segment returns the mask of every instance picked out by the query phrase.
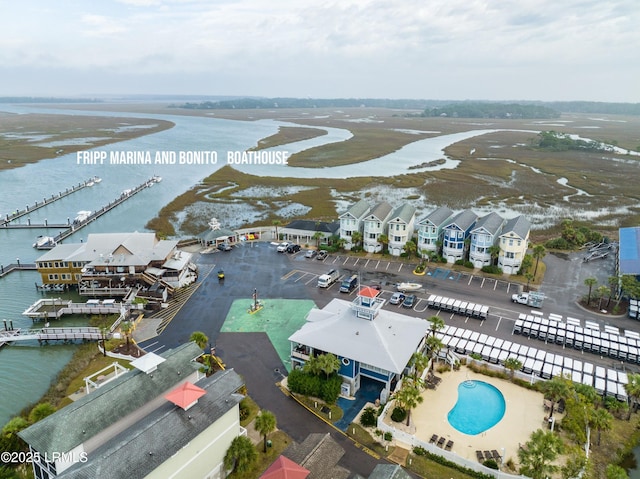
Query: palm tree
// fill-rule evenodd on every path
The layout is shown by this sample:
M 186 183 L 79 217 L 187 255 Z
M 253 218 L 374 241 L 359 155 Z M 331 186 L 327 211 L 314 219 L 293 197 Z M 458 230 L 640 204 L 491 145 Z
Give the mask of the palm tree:
M 318 370 L 324 373 L 327 379 L 328 379 L 330 375 L 340 369 L 340 360 L 333 353 L 327 353 L 316 357 Z
M 597 279 L 592 277 L 591 277 L 584 279 L 584 284 L 589 288 L 588 291 L 587 305 L 589 305 L 591 300 L 592 289 L 597 283 Z
M 416 253 L 417 249 L 417 247 L 416 243 L 412 240 L 409 240 L 405 243 L 404 248 L 405 252 L 407 253 L 407 257 L 411 257 L 411 255 Z
M 206 347 L 209 341 L 209 339 L 206 335 L 206 334 L 200 331 L 196 331 L 191 334 L 189 341 L 196 343 L 197 346 L 204 350 Z
M 521 361 L 516 357 L 508 357 L 504 362 L 504 367 L 508 369 L 510 373 L 510 379 L 513 381 L 515 373 L 516 370 L 520 370 L 521 369 L 523 365 Z
M 536 262 L 534 270 L 534 277 L 536 276 L 539 263 L 540 259 L 542 259 L 546 254 L 546 250 L 544 246 L 542 245 L 537 245 L 533 247 L 532 255 Z
M 313 234 L 312 239 L 314 239 L 316 242 L 316 248 L 318 248 L 319 250 L 320 241 L 324 236 L 324 235 L 321 231 L 317 231 Z
M 631 415 L 632 411 L 636 408 L 638 401 L 640 397 L 640 374 L 634 373 L 628 373 L 628 383 L 624 385 L 625 390 L 628 396 L 630 404 L 627 420 L 630 420 Z
M 602 310 L 602 301 L 608 292 L 610 292 L 610 287 L 609 287 L 605 285 L 600 285 L 596 291 L 597 296 L 598 294 L 599 305 L 599 309 Z
M 410 417 L 411 409 L 415 408 L 419 404 L 423 402 L 423 398 L 418 385 L 409 380 L 404 380 L 400 390 L 396 392 L 395 399 L 399 406 L 406 410 L 407 414 L 407 420 L 406 425 L 410 425 Z
M 385 234 L 380 234 L 377 241 L 382 245 L 382 253 L 384 253 L 389 242 L 389 239 L 387 235 Z
M 597 445 L 600 446 L 601 434 L 602 430 L 610 430 L 613 422 L 613 417 L 611 413 L 603 408 L 599 408 L 594 410 L 590 418 L 589 423 L 590 427 L 591 427 L 597 431 Z
M 433 335 L 426 338 L 426 344 L 431 354 L 431 368 L 432 374 L 435 367 L 435 361 L 440 351 L 444 346 L 441 340 L 437 336 Z
M 445 325 L 444 320 L 438 316 L 433 315 L 435 316 L 431 316 L 428 320 L 431 324 L 430 328 L 432 337 L 433 336 L 435 336 L 436 332 L 441 330 L 444 329 Z
M 488 250 L 491 258 L 491 265 L 495 265 L 497 263 L 497 259 L 499 255 L 500 251 L 500 249 L 499 245 L 495 245 L 490 246 Z
M 264 445 L 263 452 L 266 453 L 267 451 L 267 435 L 274 431 L 276 428 L 276 418 L 274 414 L 266 410 L 262 410 L 260 414 L 256 416 L 254 424 L 255 428 L 263 437 L 263 441 Z
M 129 351 L 130 343 L 130 338 L 131 332 L 133 328 L 132 327 L 131 322 L 127 321 L 123 321 L 120 325 L 120 330 L 124 333 L 126 340 L 126 344 L 127 352 Z
M 418 378 L 423 370 L 428 366 L 429 359 L 426 355 L 416 351 L 413 353 L 409 362 L 409 367 L 414 370 L 411 378 L 414 383 L 418 381 Z
M 277 241 L 279 238 L 278 230 L 278 226 L 282 225 L 282 224 L 281 220 L 277 219 L 275 219 L 272 221 L 272 225 L 275 226 L 275 236 Z
M 521 466 L 519 473 L 535 479 L 542 479 L 551 475 L 557 470 L 557 466 L 552 464 L 563 451 L 563 443 L 559 436 L 552 432 L 539 429 L 532 433 L 530 439 L 526 444 L 524 448 L 519 448 L 518 455 Z
M 358 231 L 354 231 L 351 236 L 354 246 L 357 247 L 362 240 L 362 233 L 361 233 Z
M 234 471 L 243 472 L 249 470 L 257 458 L 258 454 L 250 439 L 246 436 L 237 436 L 232 441 L 224 457 L 224 465 L 225 469 Z
M 559 400 L 567 398 L 570 393 L 570 387 L 568 382 L 565 378 L 555 377 L 543 383 L 541 389 L 545 396 L 548 397 L 551 402 L 549 419 L 553 416 L 555 405 Z

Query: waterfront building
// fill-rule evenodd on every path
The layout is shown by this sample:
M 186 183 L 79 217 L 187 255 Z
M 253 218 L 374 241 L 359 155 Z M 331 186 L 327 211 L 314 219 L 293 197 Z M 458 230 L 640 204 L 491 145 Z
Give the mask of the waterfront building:
M 402 376 L 414 352 L 424 352 L 426 335 L 431 323 L 420 318 L 407 316 L 396 312 L 383 309 L 385 300 L 379 297 L 379 291 L 364 286 L 352 302 L 335 298 L 323 309 L 312 309 L 307 316 L 307 322 L 297 331 L 289 337 L 291 344 L 291 360 L 293 368 L 302 367 L 310 357 L 332 352 L 341 362 L 339 373 L 343 379 L 341 394 L 345 396 L 352 396 L 360 389 L 362 381 L 366 380 L 378 383 L 382 392 L 384 402 Z
M 388 232 L 387 234 L 389 242 L 388 247 L 389 253 L 393 256 L 398 256 L 402 253 L 407 242 L 412 239 L 414 232 L 415 214 L 416 208 L 409 204 L 403 204 L 393 212 L 387 224 Z
M 500 233 L 505 220 L 495 212 L 491 212 L 485 216 L 479 218 L 470 233 L 470 239 L 469 260 L 472 262 L 475 268 L 480 268 L 490 265 L 492 261 L 492 247 L 498 243 Z
M 438 253 L 438 244 L 442 244 L 443 236 L 443 228 L 451 218 L 454 212 L 449 207 L 441 206 L 427 215 L 427 216 L 418 221 L 418 237 L 417 248 L 418 252 L 421 257 L 428 257 L 431 252 Z
M 353 239 L 354 233 L 363 233 L 363 220 L 370 210 L 369 204 L 365 200 L 361 200 L 349 207 L 349 208 L 339 216 L 340 226 L 339 234 L 340 238 L 344 240 L 344 248 L 347 250 L 351 250 L 353 246 L 355 246 Z
M 330 238 L 338 233 L 339 225 L 337 222 L 321 222 L 310 220 L 295 220 L 280 229 L 280 234 L 285 241 L 290 241 L 302 245 L 328 244 Z
M 466 242 L 469 237 L 471 229 L 474 227 L 478 216 L 471 210 L 464 210 L 451 219 L 443 229 L 443 256 L 449 264 L 465 258 L 466 250 Z
M 521 215 L 508 220 L 505 224 L 499 237 L 499 243 L 500 249 L 498 257 L 498 265 L 505 274 L 517 274 L 521 267 L 522 262 L 527 252 L 529 245 L 529 238 L 531 222 Z
M 382 252 L 384 246 L 379 240 L 381 235 L 386 235 L 388 222 L 393 212 L 392 206 L 386 202 L 382 202 L 375 205 L 363 219 L 363 250 L 369 253 L 375 253 Z
M 20 437 L 29 445 L 29 449 L 38 460 L 33 463 L 35 479 L 67 478 L 71 479 L 98 478 L 130 478 L 207 477 L 213 479 L 224 477 L 223 457 L 233 439 L 239 435 L 246 435 L 246 430 L 240 426 L 239 403 L 243 396 L 237 392 L 243 387 L 242 379 L 232 369 L 218 372 L 207 378 L 198 372 L 201 366 L 195 359 L 203 353 L 192 341 L 158 356 L 150 353 L 133 362 L 137 368 L 123 374 L 20 432 Z

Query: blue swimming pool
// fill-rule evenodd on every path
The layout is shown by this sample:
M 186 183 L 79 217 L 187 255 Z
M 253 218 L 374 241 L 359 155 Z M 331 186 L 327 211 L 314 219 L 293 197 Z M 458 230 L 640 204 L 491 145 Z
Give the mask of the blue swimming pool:
M 489 429 L 498 423 L 504 417 L 506 406 L 504 396 L 497 388 L 483 381 L 468 380 L 461 383 L 458 387 L 458 399 L 454 407 L 448 414 L 448 422 L 457 430 L 468 435 L 477 435 Z

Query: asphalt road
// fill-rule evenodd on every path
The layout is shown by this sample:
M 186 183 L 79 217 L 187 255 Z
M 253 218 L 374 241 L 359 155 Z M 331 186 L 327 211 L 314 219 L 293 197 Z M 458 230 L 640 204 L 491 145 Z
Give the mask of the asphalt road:
M 265 333 L 219 333 L 233 300 L 250 298 L 255 287 L 262 298 L 312 299 L 318 307 L 324 307 L 333 297 L 352 298 L 355 292 L 350 295 L 338 293 L 339 282 L 327 289 L 317 288 L 317 277 L 331 269 L 338 269 L 342 278 L 357 272 L 360 276 L 362 285 L 380 285 L 384 299 L 389 299 L 398 281 L 420 282 L 424 287 L 417 292 L 418 300 L 411 310 L 386 303 L 385 308 L 396 308 L 406 314 L 424 318 L 439 314 L 447 324 L 474 330 L 512 341 L 530 344 L 535 347 L 608 367 L 621 368 L 621 362 L 557 345 L 512 335 L 513 324 L 519 313 L 531 311 L 528 307 L 512 303 L 509 296 L 523 287 L 506 279 L 486 279 L 472 273 L 449 272 L 446 265 L 431 265 L 432 274 L 419 277 L 412 274 L 412 267 L 391 258 L 376 260 L 331 254 L 323 261 L 305 258 L 303 250 L 297 254 L 277 253 L 274 245 L 267 243 L 253 243 L 235 247 L 232 251 L 196 255 L 195 259 L 200 267 L 202 284 L 169 324 L 160 336 L 140 344 L 141 348 L 160 352 L 187 341 L 194 330 L 206 333 L 223 361 L 244 377 L 249 393 L 260 406 L 275 413 L 279 427 L 297 441 L 302 441 L 310 432 L 329 432 L 348 452 L 339 464 L 366 477 L 378 461 L 357 448 L 341 433 L 298 406 L 275 386 L 285 369 Z M 540 312 L 559 314 L 616 326 L 622 329 L 638 330 L 639 322 L 622 316 L 615 318 L 590 313 L 577 306 L 576 301 L 588 292 L 583 279 L 596 276 L 601 284 L 607 284 L 607 279 L 615 270 L 612 258 L 586 263 L 582 261 L 582 252 L 569 255 L 547 255 L 543 260 L 547 266 L 544 284 L 539 288 L 548 296 Z M 491 309 L 488 318 L 482 321 L 426 308 L 430 293 L 487 305 Z M 217 269 L 225 269 L 225 280 L 221 283 L 216 276 Z M 637 366 L 622 364 L 628 370 L 637 372 Z

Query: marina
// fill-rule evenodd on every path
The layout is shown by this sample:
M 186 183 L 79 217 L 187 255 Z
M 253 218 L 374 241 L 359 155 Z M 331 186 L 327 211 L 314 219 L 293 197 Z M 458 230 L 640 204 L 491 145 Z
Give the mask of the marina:
M 70 300 L 64 300 L 60 298 L 44 298 L 39 300 L 24 311 L 23 315 L 29 317 L 33 320 L 59 319 L 65 315 L 81 314 L 98 315 L 121 314 L 123 304 L 112 299 L 98 300 L 89 300 L 84 303 L 75 303 Z
M 102 340 L 111 338 L 112 334 L 95 327 L 68 327 L 66 328 L 48 328 L 24 330 L 18 330 L 4 331 L 0 332 L 0 347 L 8 343 L 20 341 L 31 341 L 36 340 L 41 342 L 46 341 Z

